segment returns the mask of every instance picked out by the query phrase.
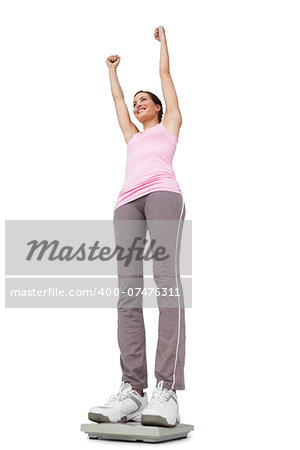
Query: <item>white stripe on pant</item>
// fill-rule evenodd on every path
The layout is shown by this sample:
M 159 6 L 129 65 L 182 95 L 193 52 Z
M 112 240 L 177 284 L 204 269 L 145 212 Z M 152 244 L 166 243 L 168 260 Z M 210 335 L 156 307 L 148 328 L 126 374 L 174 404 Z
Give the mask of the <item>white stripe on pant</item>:
M 174 368 L 173 377 L 172 389 L 174 389 L 176 376 L 175 378 L 175 376 L 177 361 L 179 344 L 180 334 L 180 320 L 181 316 L 180 311 L 181 313 L 180 300 L 180 296 L 178 296 L 178 333 L 176 353 Z M 178 226 L 176 239 L 175 260 L 175 272 L 176 282 L 177 292 L 179 292 L 178 288 L 177 273 L 177 269 L 178 257 L 177 253 L 178 251 L 178 242 L 179 230 L 181 223 L 182 216 L 184 208 L 184 202 L 182 198 L 182 207 L 179 221 Z

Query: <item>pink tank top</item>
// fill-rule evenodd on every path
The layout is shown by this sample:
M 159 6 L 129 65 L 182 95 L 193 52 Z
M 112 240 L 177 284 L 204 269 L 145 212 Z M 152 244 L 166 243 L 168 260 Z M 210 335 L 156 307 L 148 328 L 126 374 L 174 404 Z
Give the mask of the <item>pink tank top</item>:
M 178 140 L 177 136 L 170 132 L 161 122 L 150 128 L 134 134 L 128 143 L 127 148 L 127 158 L 124 184 L 119 194 L 117 202 L 113 210 L 115 210 L 120 206 L 147 194 L 151 192 L 163 190 L 182 194 L 173 170 L 172 163 Z

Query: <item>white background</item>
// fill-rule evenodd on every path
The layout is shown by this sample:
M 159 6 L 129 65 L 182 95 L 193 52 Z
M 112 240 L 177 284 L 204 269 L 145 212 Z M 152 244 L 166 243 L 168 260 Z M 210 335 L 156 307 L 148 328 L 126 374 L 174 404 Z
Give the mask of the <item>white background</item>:
M 186 391 L 178 391 L 181 421 L 196 426 L 188 439 L 164 445 L 197 447 L 203 449 L 299 449 L 299 381 L 300 377 L 299 358 L 299 79 L 299 4 L 295 1 L 132 1 L 2 1 L 0 13 L 1 71 L 1 183 L 3 244 L 5 219 L 110 219 L 124 178 L 126 144 L 118 124 L 110 91 L 106 57 L 117 52 L 121 57 L 118 74 L 132 118 L 132 96 L 140 89 L 153 91 L 162 98 L 158 68 L 160 44 L 153 36 L 155 26 L 165 26 L 169 49 L 171 73 L 178 95 L 183 121 L 174 162 L 174 169 L 186 202 L 186 219 L 193 220 L 193 308 L 187 310 Z M 1 447 L 6 450 L 22 448 L 39 449 L 138 446 L 143 444 L 121 444 L 89 441 L 80 430 L 80 424 L 86 422 L 89 409 L 108 400 L 108 396 L 118 390 L 121 378 L 115 309 L 5 309 L 3 296 L 1 322 Z M 158 311 L 145 310 L 150 396 L 154 386 L 154 361 L 157 338 Z

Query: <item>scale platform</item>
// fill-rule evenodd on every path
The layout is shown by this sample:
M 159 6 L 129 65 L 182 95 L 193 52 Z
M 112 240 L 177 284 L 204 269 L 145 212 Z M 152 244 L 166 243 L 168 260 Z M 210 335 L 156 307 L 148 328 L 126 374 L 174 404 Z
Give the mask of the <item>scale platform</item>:
M 154 443 L 166 441 L 183 438 L 186 438 L 189 432 L 194 430 L 194 426 L 181 423 L 173 427 L 148 426 L 144 426 L 139 422 L 130 421 L 125 423 L 89 423 L 81 425 L 81 431 L 87 433 L 90 439 L 103 439 L 123 441 L 145 442 Z

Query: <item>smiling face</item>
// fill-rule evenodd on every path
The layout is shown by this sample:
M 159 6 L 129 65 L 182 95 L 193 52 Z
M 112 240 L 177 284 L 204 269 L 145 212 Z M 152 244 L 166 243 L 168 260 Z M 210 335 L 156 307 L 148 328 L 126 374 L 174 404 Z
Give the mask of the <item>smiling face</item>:
M 157 118 L 158 111 L 160 110 L 160 105 L 156 105 L 152 100 L 148 93 L 140 92 L 134 97 L 133 106 L 133 111 L 136 118 L 142 123 Z

